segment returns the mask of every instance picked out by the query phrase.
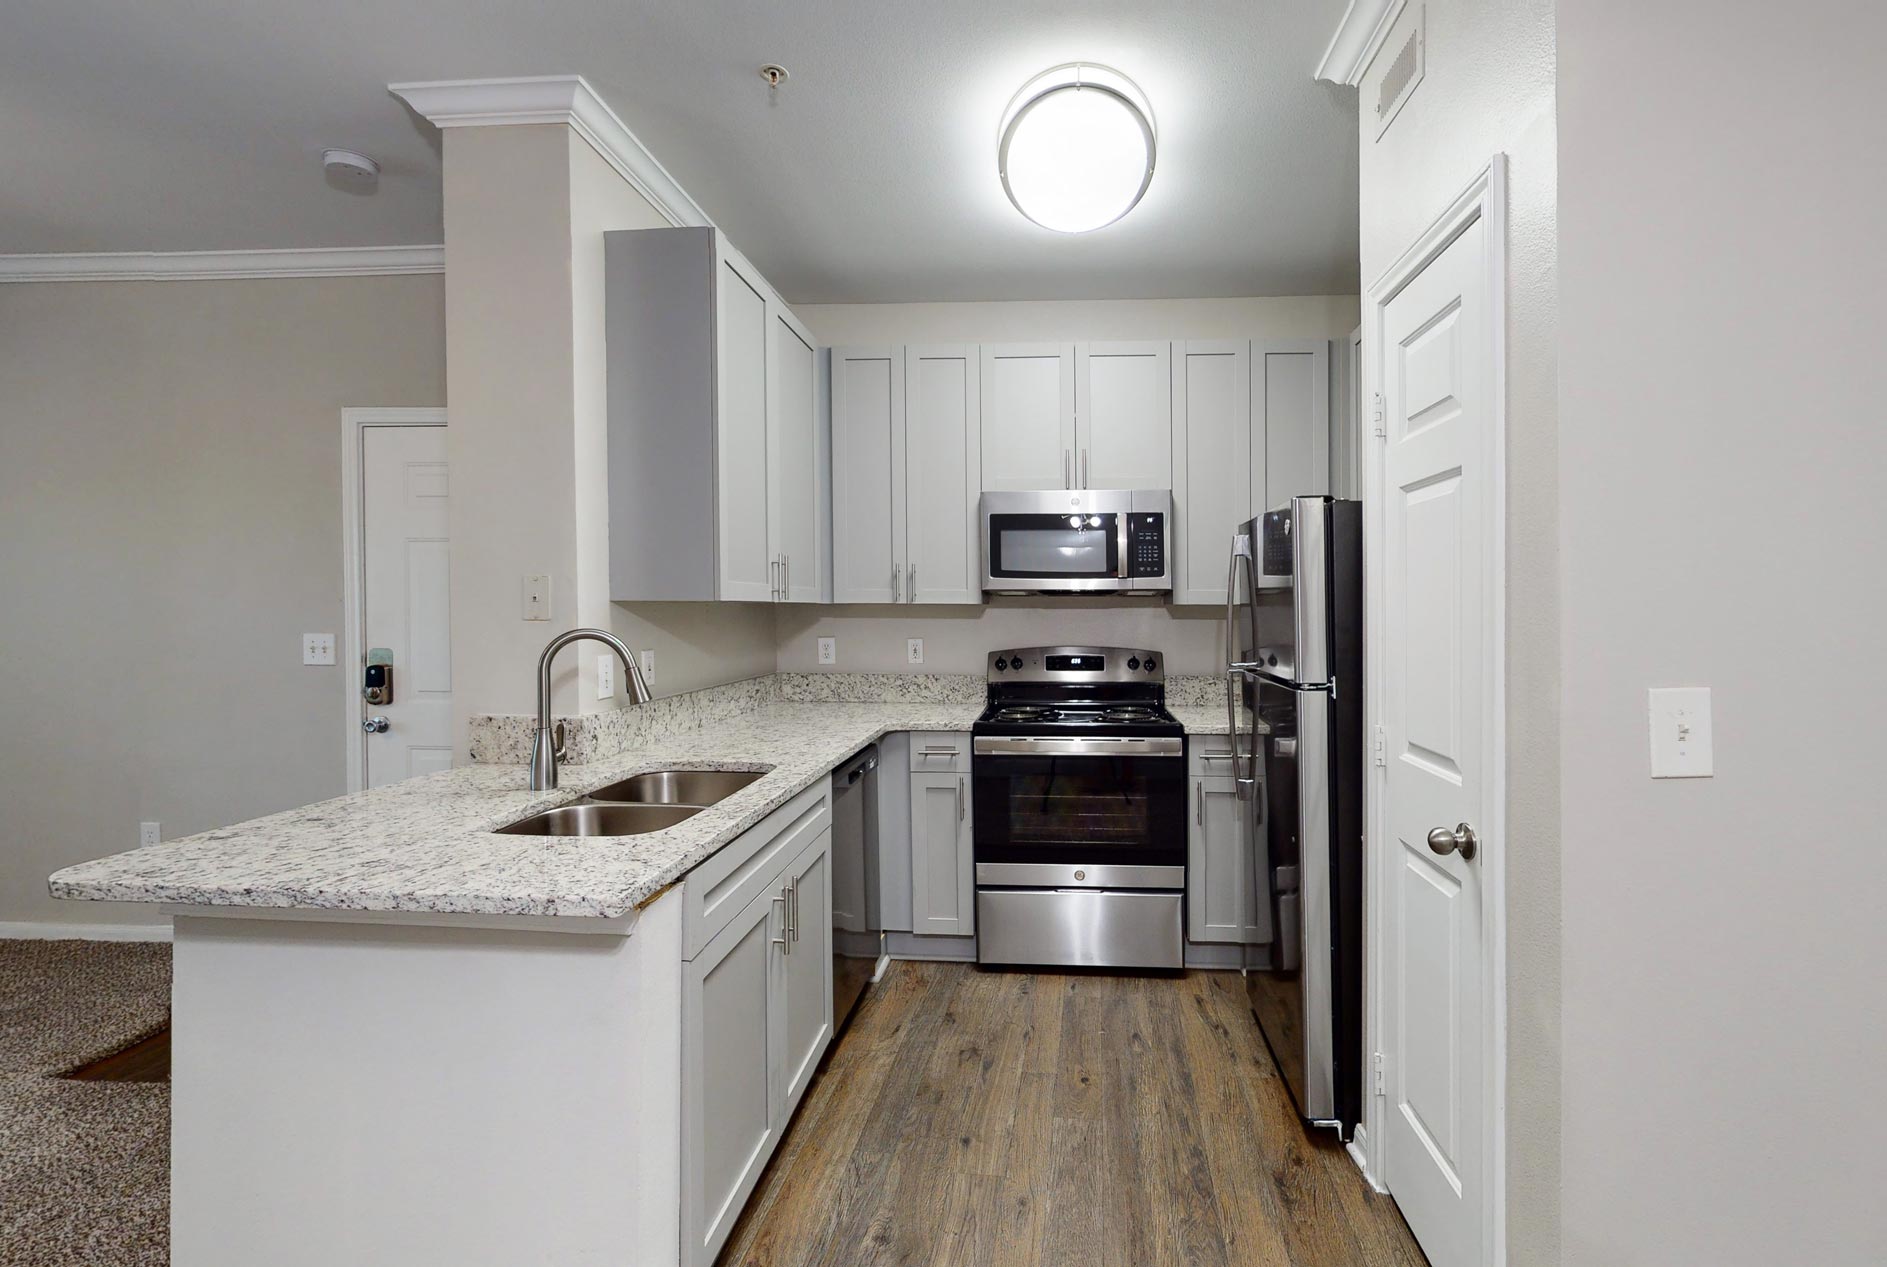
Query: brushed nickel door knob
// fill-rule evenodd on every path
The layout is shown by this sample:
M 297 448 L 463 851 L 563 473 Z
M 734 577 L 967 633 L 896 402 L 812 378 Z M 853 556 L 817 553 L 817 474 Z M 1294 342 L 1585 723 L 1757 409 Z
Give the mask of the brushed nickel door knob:
M 362 728 L 366 733 L 386 733 L 390 726 L 388 719 L 383 716 L 377 716 L 363 719 Z
M 1477 837 L 1470 825 L 1464 822 L 1452 831 L 1445 827 L 1437 827 L 1428 832 L 1427 843 L 1431 850 L 1439 856 L 1457 852 L 1464 861 L 1472 861 L 1478 850 Z

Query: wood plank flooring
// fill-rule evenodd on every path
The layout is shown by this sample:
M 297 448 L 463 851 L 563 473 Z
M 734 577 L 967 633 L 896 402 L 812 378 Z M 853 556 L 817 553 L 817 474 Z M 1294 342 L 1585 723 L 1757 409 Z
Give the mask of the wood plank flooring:
M 1372 1192 L 1332 1136 L 1306 1134 L 1250 1013 L 1240 976 L 1194 972 L 1178 978 L 984 972 L 964 965 L 899 962 L 867 998 L 806 1099 L 720 1259 L 724 1267 L 902 1264 L 960 1267 L 1248 1267 L 1426 1263 L 1391 1201 Z
M 93 1061 L 62 1076 L 73 1080 L 92 1081 L 169 1082 L 171 1050 L 170 1030 L 167 1026 L 120 1051 Z

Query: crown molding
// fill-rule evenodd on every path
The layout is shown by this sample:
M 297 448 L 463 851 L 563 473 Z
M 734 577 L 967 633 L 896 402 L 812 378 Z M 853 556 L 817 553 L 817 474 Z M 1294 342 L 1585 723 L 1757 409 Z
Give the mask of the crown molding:
M 1313 77 L 1353 87 L 1358 86 L 1395 22 L 1406 6 L 1406 0 L 1351 0 Z
M 263 250 L 0 255 L 0 282 L 75 281 L 146 281 L 436 274 L 445 271 L 442 245 L 343 248 L 314 248 Z
M 435 126 L 442 128 L 563 123 L 571 127 L 674 226 L 710 226 L 714 223 L 581 75 L 531 77 L 421 82 L 390 84 L 388 89 Z

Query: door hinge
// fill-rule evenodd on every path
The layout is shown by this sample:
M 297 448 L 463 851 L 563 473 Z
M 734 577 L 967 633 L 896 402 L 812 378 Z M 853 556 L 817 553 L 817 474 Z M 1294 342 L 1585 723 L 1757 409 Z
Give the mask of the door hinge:
M 1374 1052 L 1373 1057 L 1373 1079 L 1374 1093 L 1378 1096 L 1386 1095 L 1386 1055 L 1381 1052 Z
M 1374 435 L 1380 438 L 1387 438 L 1387 433 L 1384 418 L 1384 410 L 1383 399 L 1381 393 L 1374 393 L 1372 407 L 1372 422 Z
M 1386 767 L 1386 734 L 1384 729 L 1380 724 L 1374 727 L 1373 754 L 1374 764 L 1379 767 Z

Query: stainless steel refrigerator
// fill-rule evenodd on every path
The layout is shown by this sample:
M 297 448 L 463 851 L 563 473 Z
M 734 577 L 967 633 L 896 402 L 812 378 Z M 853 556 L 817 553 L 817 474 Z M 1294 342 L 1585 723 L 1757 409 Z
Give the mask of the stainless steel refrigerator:
M 1228 699 L 1240 800 L 1240 823 L 1252 863 L 1250 900 L 1271 917 L 1272 943 L 1250 949 L 1247 979 L 1252 1009 L 1304 1119 L 1350 1137 L 1360 1116 L 1363 1090 L 1363 786 L 1367 771 L 1363 732 L 1362 533 L 1360 502 L 1299 496 L 1241 527 L 1234 535 L 1228 591 Z

